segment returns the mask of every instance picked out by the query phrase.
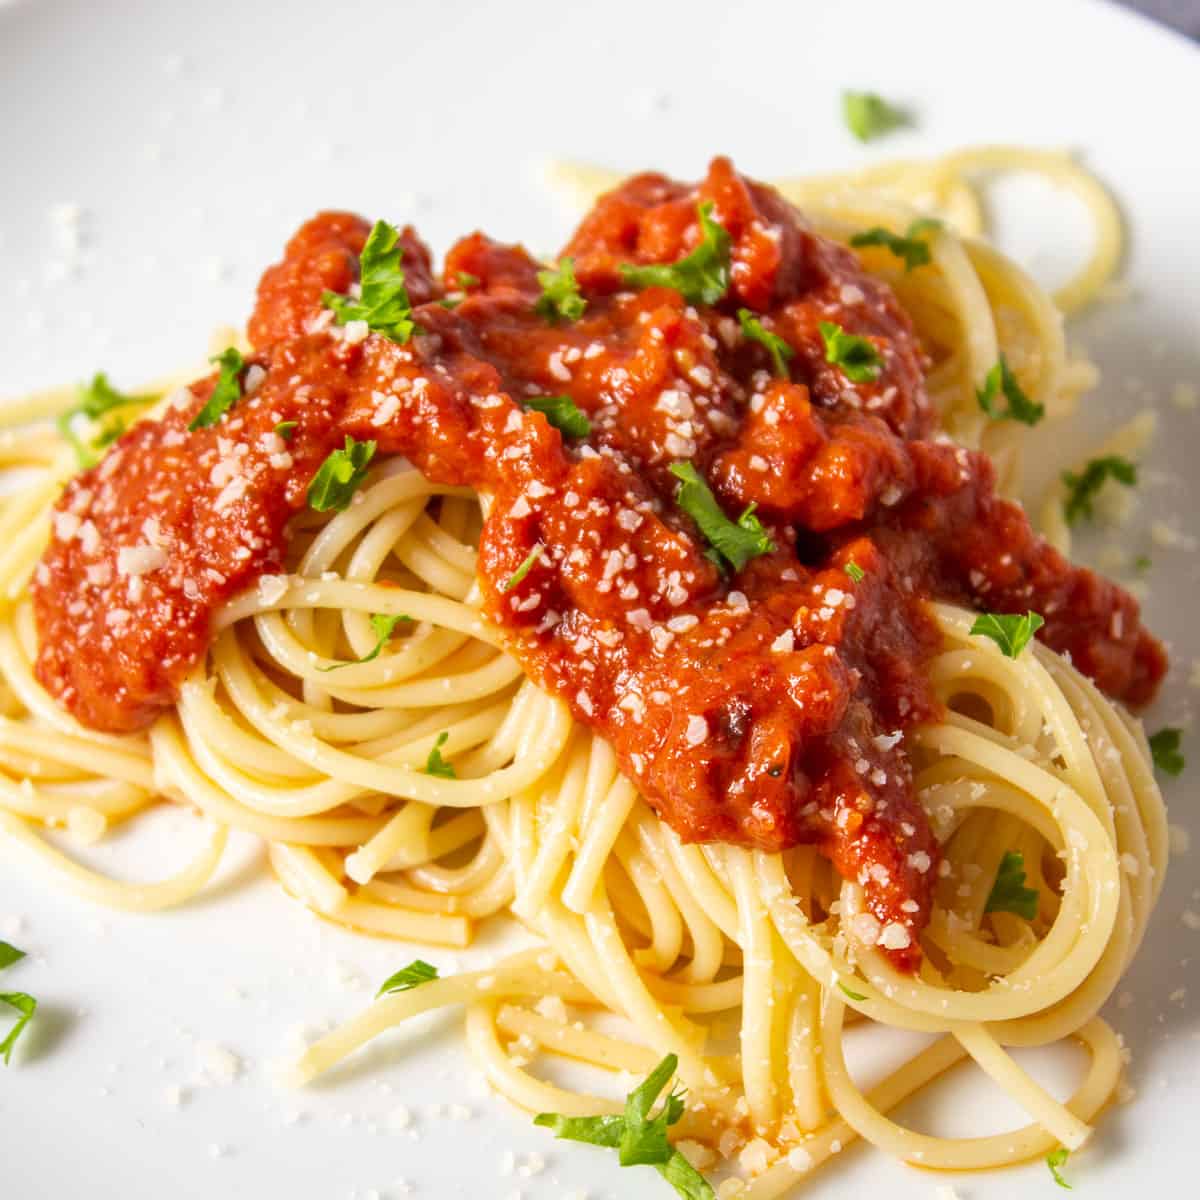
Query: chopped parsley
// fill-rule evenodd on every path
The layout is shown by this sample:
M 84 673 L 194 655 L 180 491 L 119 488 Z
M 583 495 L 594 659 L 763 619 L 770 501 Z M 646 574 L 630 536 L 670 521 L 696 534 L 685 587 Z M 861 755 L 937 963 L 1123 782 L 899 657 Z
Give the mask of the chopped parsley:
M 574 259 L 569 256 L 560 259 L 556 267 L 542 270 L 537 273 L 537 280 L 543 291 L 535 305 L 535 311 L 548 320 L 576 321 L 583 315 L 588 303 L 581 293 L 574 272 Z
M 697 208 L 702 238 L 693 252 L 673 264 L 655 264 L 645 265 L 623 264 L 620 269 L 623 281 L 637 288 L 660 286 L 677 290 L 689 303 L 715 305 L 727 292 L 731 278 L 731 238 L 727 231 L 710 216 L 714 205 L 707 201 L 698 204 Z
M 444 760 L 439 749 L 448 739 L 448 732 L 443 731 L 437 738 L 434 746 L 429 753 L 424 773 L 431 776 L 449 779 L 457 779 L 455 768 Z
M 1032 426 L 1038 424 L 1046 414 L 1044 405 L 1031 400 L 1026 396 L 1002 353 L 997 362 L 986 374 L 983 387 L 975 390 L 979 407 L 993 420 L 1013 420 Z M 1006 402 L 1006 408 L 1000 409 L 996 402 L 1002 394 Z
M 853 582 L 861 582 L 865 576 L 865 572 L 855 561 L 851 560 L 843 566 L 845 572 Z
M 418 959 L 397 971 L 383 983 L 376 994 L 376 998 L 386 995 L 406 991 L 439 978 L 438 969 L 425 961 Z
M 842 111 L 845 124 L 858 140 L 866 142 L 883 135 L 891 130 L 912 124 L 909 114 L 887 102 L 878 95 L 871 92 L 845 90 L 842 94 Z
M 1145 554 L 1140 554 L 1134 560 L 1133 567 L 1139 574 L 1149 570 L 1152 564 L 1150 556 Z
M 0 1002 L 15 1010 L 21 1015 L 0 1044 L 0 1053 L 6 1065 L 10 1063 L 12 1051 L 21 1034 L 29 1023 L 37 1009 L 37 1001 L 30 995 L 20 992 L 0 993 Z M 26 957 L 24 952 L 6 942 L 0 941 L 0 971 Z
M 515 588 L 524 580 L 543 553 L 543 546 L 539 542 L 517 569 L 502 586 L 501 590 L 506 593 L 511 591 Z
M 293 439 L 298 422 L 294 420 L 286 420 L 278 423 L 274 428 L 274 432 L 286 441 L 289 442 Z
M 372 661 L 378 657 L 386 643 L 390 640 L 397 625 L 401 622 L 411 622 L 412 618 L 403 614 L 393 616 L 386 614 L 375 614 L 370 617 L 370 624 L 378 639 L 373 648 L 360 659 L 337 663 L 316 669 L 325 672 L 336 670 L 351 665 L 361 665 Z
M 656 1101 L 677 1069 L 678 1058 L 673 1053 L 662 1060 L 641 1085 L 628 1094 L 623 1114 L 588 1117 L 571 1117 L 553 1113 L 540 1113 L 533 1123 L 551 1129 L 557 1138 L 577 1141 L 617 1150 L 621 1166 L 650 1165 L 686 1200 L 716 1200 L 716 1194 L 704 1178 L 670 1142 L 667 1129 L 680 1120 L 684 1112 L 683 1096 L 673 1090 L 667 1095 L 656 1115 L 650 1115 Z
M 854 1001 L 861 1002 L 866 1001 L 867 997 L 863 994 L 851 990 L 843 981 L 839 980 L 838 985 L 839 989 L 849 998 Z
M 1023 853 L 1008 850 L 1002 857 L 993 886 L 985 904 L 985 912 L 1007 912 L 1021 917 L 1032 922 L 1038 914 L 1038 891 L 1025 887 L 1026 876 Z
M 480 277 L 468 272 L 459 270 L 456 275 L 456 280 L 458 288 L 463 291 L 467 291 L 480 285 L 481 281 Z
M 412 317 L 412 308 L 405 284 L 405 275 L 400 265 L 403 249 L 399 244 L 399 233 L 393 225 L 381 220 L 375 223 L 360 255 L 360 298 L 355 299 L 328 291 L 322 293 L 322 305 L 334 312 L 337 324 L 342 325 L 358 320 L 365 321 L 369 329 L 379 333 L 400 344 L 406 343 L 417 329 Z
M 905 263 L 905 273 L 931 263 L 931 252 L 928 238 L 921 235 L 936 232 L 942 228 L 942 222 L 933 218 L 919 218 L 911 223 L 904 235 L 898 235 L 881 226 L 876 226 L 855 235 L 850 239 L 850 245 L 856 248 L 874 246 L 884 247 Z
M 1060 1172 L 1060 1168 L 1064 1166 L 1070 1157 L 1070 1153 L 1065 1147 L 1061 1146 L 1046 1156 L 1047 1166 L 1056 1184 L 1061 1187 L 1071 1191 L 1072 1185 L 1068 1183 Z
M 744 334 L 748 340 L 757 342 L 766 348 L 771 357 L 775 376 L 784 379 L 790 378 L 788 362 L 794 355 L 795 351 L 783 338 L 765 329 L 760 320 L 747 308 L 738 308 L 738 319 Z
M 525 397 L 521 402 L 523 407 L 542 413 L 546 418 L 549 424 L 556 428 L 566 437 L 579 438 L 586 437 L 591 431 L 591 422 L 585 413 L 577 407 L 571 397 L 565 395 Z
M 1182 731 L 1175 727 L 1164 727 L 1149 737 L 1149 745 L 1154 764 L 1157 769 L 1173 777 L 1178 776 L 1185 768 L 1185 759 L 1180 750 Z
M 319 513 L 331 510 L 343 511 L 350 505 L 353 495 L 364 479 L 377 445 L 375 441 L 358 442 L 346 434 L 344 448 L 330 453 L 318 469 L 307 489 L 308 504 Z
M 828 363 L 838 366 L 851 381 L 860 383 L 874 381 L 880 373 L 883 362 L 877 347 L 865 337 L 849 334 L 838 324 L 831 322 L 820 322 L 818 327 L 825 346 L 825 358 Z
M 1044 624 L 1044 619 L 1037 613 L 1029 611 L 1025 615 L 985 613 L 978 615 L 971 628 L 970 634 L 986 636 L 995 642 L 1005 656 L 1015 659 Z
M 21 1014 L 18 1020 L 0 1044 L 0 1054 L 4 1059 L 6 1066 L 10 1062 L 12 1050 L 21 1034 L 29 1023 L 37 1009 L 37 1000 L 26 993 L 0 993 L 0 1002 L 14 1008 Z
M 692 464 L 676 462 L 669 469 L 680 482 L 675 499 L 680 508 L 692 518 L 710 545 L 707 557 L 723 570 L 739 571 L 753 558 L 772 552 L 776 547 L 754 512 L 757 505 L 752 503 L 743 512 L 736 522 L 729 520 L 711 490 Z
M 77 402 L 74 407 L 58 416 L 56 423 L 59 434 L 71 445 L 81 468 L 86 469 L 99 461 L 95 451 L 108 445 L 123 433 L 126 427 L 125 422 L 119 419 L 107 427 L 102 427 L 90 443 L 80 437 L 74 426 L 75 417 L 82 416 L 94 421 L 114 410 L 129 405 L 145 406 L 157 400 L 156 395 L 131 395 L 122 393 L 113 388 L 105 372 L 96 372 L 89 383 L 77 389 Z
M 1137 466 L 1126 458 L 1116 455 L 1109 455 L 1090 460 L 1079 474 L 1067 471 L 1062 474 L 1062 480 L 1069 492 L 1064 503 L 1064 513 L 1068 524 L 1073 524 L 1081 517 L 1092 517 L 1094 500 L 1106 481 L 1111 479 L 1125 486 L 1135 486 L 1137 482 Z
M 190 432 L 215 425 L 236 403 L 242 396 L 241 376 L 246 366 L 244 358 L 235 347 L 230 347 L 208 360 L 220 366 L 218 378 L 208 400 L 187 426 Z

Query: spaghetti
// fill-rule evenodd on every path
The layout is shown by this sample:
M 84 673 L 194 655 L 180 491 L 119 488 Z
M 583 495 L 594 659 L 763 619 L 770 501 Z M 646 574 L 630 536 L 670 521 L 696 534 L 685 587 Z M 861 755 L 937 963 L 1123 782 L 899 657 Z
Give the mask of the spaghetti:
M 29 587 L 74 459 L 39 425 L 4 436 L 1 461 L 34 474 L 0 509 L 0 580 L 7 602 L 0 624 L 0 829 L 6 841 L 89 901 L 144 911 L 184 903 L 213 877 L 229 828 L 263 837 L 280 884 L 318 914 L 352 928 L 430 945 L 466 946 L 479 923 L 515 917 L 543 943 L 489 967 L 380 997 L 357 1018 L 313 1044 L 295 1065 L 296 1082 L 308 1082 L 396 1024 L 432 1007 L 465 1006 L 467 1043 L 495 1090 L 526 1110 L 584 1117 L 621 1112 L 618 1100 L 555 1086 L 530 1066 L 543 1053 L 619 1074 L 645 1075 L 664 1055 L 676 1055 L 687 1110 L 673 1132 L 695 1157 L 742 1163 L 717 1194 L 759 1200 L 785 1195 L 857 1136 L 914 1165 L 957 1170 L 1000 1166 L 1083 1145 L 1121 1080 L 1120 1042 L 1098 1013 L 1137 949 L 1165 877 L 1166 821 L 1141 727 L 1066 660 L 1038 643 L 1013 658 L 972 632 L 974 614 L 944 602 L 926 608 L 938 647 L 922 668 L 941 714 L 902 734 L 915 794 L 936 838 L 939 862 L 925 855 L 933 903 L 916 970 L 890 952 L 862 878 L 843 878 L 813 844 L 773 848 L 683 840 L 642 798 L 611 744 L 528 677 L 483 609 L 477 550 L 490 498 L 458 484 L 433 482 L 401 456 L 375 463 L 350 507 L 295 516 L 281 569 L 223 602 L 213 617 L 211 646 L 179 682 L 177 702 L 143 733 L 102 734 L 71 717 L 37 682 L 38 633 Z M 1058 298 L 1068 310 L 1094 297 L 1110 275 L 1121 244 L 1111 202 L 1095 183 L 1059 157 L 990 150 L 785 186 L 835 239 L 870 224 L 904 231 L 916 208 L 945 216 L 926 269 L 908 272 L 884 251 L 864 250 L 865 268 L 893 288 L 931 361 L 927 385 L 943 426 L 959 443 L 991 454 L 1006 492 L 1017 489 L 1025 426 L 987 420 L 975 398 L 984 375 L 1002 355 L 1047 414 L 1064 415 L 1095 379 L 1091 366 L 1067 355 L 1058 309 L 1021 270 L 984 243 L 969 170 L 1016 166 L 1044 171 L 1083 195 L 1098 225 L 1096 254 Z M 190 807 L 206 822 L 207 844 L 176 878 L 145 884 L 118 883 L 79 866 L 38 831 L 63 826 L 88 841 L 161 801 Z M 1023 1107 L 1032 1124 L 1000 1136 L 934 1139 L 894 1123 L 888 1112 L 967 1057 Z M 861 1019 L 938 1038 L 866 1094 L 847 1072 L 842 1046 L 845 1023 Z M 1060 1102 L 1020 1068 L 1008 1050 L 1072 1038 L 1088 1049 L 1091 1065 L 1073 1097 Z M 1002 859 L 1018 853 L 1037 906 L 1027 917 L 989 906 Z M 70 407 L 71 395 L 54 392 L 9 409 L 12 422 L 35 422 Z M 588 192 L 611 181 L 572 173 Z M 380 640 L 376 617 L 400 632 Z M 453 770 L 429 773 L 434 752 Z

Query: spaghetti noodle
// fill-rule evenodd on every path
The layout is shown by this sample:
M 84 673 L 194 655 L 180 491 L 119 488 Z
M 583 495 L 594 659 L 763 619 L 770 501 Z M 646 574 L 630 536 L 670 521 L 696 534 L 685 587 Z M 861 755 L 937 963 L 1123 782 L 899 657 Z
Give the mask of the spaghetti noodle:
M 293 1073 L 302 1084 L 417 1012 L 463 1005 L 468 1045 L 494 1088 L 522 1109 L 580 1117 L 621 1112 L 616 1099 L 555 1086 L 529 1065 L 541 1053 L 621 1074 L 645 1075 L 664 1055 L 675 1055 L 688 1099 L 674 1136 L 743 1167 L 718 1192 L 758 1200 L 785 1195 L 857 1136 L 914 1165 L 953 1170 L 1000 1166 L 1083 1145 L 1121 1078 L 1119 1041 L 1098 1013 L 1137 949 L 1165 877 L 1166 821 L 1141 727 L 1062 657 L 1036 643 L 1014 658 L 972 631 L 974 614 L 942 602 L 927 608 L 940 646 L 923 668 L 942 713 L 902 735 L 916 795 L 938 842 L 932 910 L 916 972 L 890 954 L 859 878 L 843 879 L 816 847 L 686 843 L 640 796 L 612 745 L 526 676 L 482 611 L 477 552 L 487 498 L 466 487 L 432 481 L 399 456 L 375 464 L 349 508 L 294 517 L 283 568 L 223 603 L 214 616 L 211 647 L 180 682 L 177 702 L 143 733 L 101 734 L 68 715 L 37 682 L 38 634 L 28 584 L 51 530 L 53 502 L 76 465 L 50 432 L 35 424 L 0 442 L 3 465 L 32 468 L 33 478 L 0 509 L 0 580 L 7 603 L 0 624 L 0 832 L 8 843 L 89 901 L 144 911 L 184 903 L 212 878 L 229 828 L 263 837 L 280 884 L 318 914 L 354 929 L 432 945 L 466 946 L 479 923 L 515 917 L 543 943 L 494 965 L 385 996 L 303 1053 Z M 943 215 L 928 268 L 909 272 L 885 252 L 864 250 L 864 265 L 894 289 L 931 361 L 927 385 L 944 427 L 959 443 L 991 453 L 1004 490 L 1016 490 L 1025 426 L 987 420 L 975 398 L 985 374 L 1003 354 L 1029 396 L 1054 416 L 1066 414 L 1096 378 L 1091 365 L 1068 356 L 1058 309 L 1022 271 L 985 243 L 969 170 L 1014 166 L 1041 170 L 1082 194 L 1097 222 L 1096 254 L 1058 297 L 1068 310 L 1094 297 L 1110 275 L 1121 245 L 1111 202 L 1095 182 L 1059 157 L 990 149 L 784 186 L 835 239 L 870 224 L 903 231 L 915 210 Z M 160 802 L 185 805 L 205 819 L 208 841 L 189 867 L 167 881 L 128 885 L 85 870 L 38 832 L 63 826 L 91 839 Z M 894 1123 L 889 1111 L 967 1057 L 1023 1107 L 1032 1124 L 999 1136 L 935 1139 Z M 861 1019 L 938 1038 L 866 1094 L 847 1072 L 842 1045 L 845 1023 Z M 1091 1065 L 1074 1095 L 1059 1101 L 1018 1065 L 1008 1050 L 1072 1038 L 1088 1049 Z M 1008 854 L 1019 854 L 1037 907 L 1028 917 L 988 908 L 994 883 Z M 70 393 L 51 393 L 8 409 L 11 422 L 39 421 L 71 406 Z M 588 193 L 611 181 L 574 171 Z M 380 640 L 373 616 L 402 631 Z M 453 771 L 428 773 L 435 751 Z

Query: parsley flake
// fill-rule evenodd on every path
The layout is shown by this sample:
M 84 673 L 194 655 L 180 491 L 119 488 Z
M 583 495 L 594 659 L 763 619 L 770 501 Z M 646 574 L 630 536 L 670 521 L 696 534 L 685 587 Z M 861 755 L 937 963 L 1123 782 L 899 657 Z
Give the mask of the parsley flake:
M 376 998 L 409 990 L 439 978 L 438 969 L 425 961 L 417 959 L 393 974 L 381 986 L 376 994 Z
M 543 546 L 539 542 L 517 569 L 502 586 L 501 591 L 505 593 L 512 591 L 524 580 L 543 553 Z
M 37 1008 L 37 1001 L 31 996 L 25 993 L 0 993 L 0 1002 L 16 1010 L 21 1014 L 18 1020 L 0 1044 L 0 1053 L 6 1065 L 10 1062 L 12 1050 L 21 1034 L 32 1018 Z M 0 941 L 0 971 L 26 957 L 24 952 L 6 942 Z
M 993 886 L 985 904 L 985 912 L 1007 912 L 1021 917 L 1032 922 L 1038 914 L 1038 892 L 1025 886 L 1026 874 L 1023 853 L 1008 850 L 1002 857 Z
M 37 1009 L 37 1000 L 26 993 L 0 993 L 0 1002 L 18 1011 L 22 1015 L 0 1044 L 0 1053 L 7 1066 L 10 1062 L 12 1050 L 21 1034 L 29 1023 Z
M 459 270 L 456 274 L 456 280 L 459 290 L 466 291 L 479 286 L 482 283 L 480 277 L 468 272 Z
M 1025 615 L 985 613 L 979 615 L 973 624 L 969 634 L 986 636 L 995 642 L 1005 656 L 1016 659 L 1034 635 L 1044 624 L 1044 619 L 1037 613 L 1029 611 Z
M 571 397 L 564 395 L 526 397 L 521 402 L 523 407 L 543 414 L 550 425 L 558 429 L 565 437 L 580 438 L 586 437 L 591 431 L 591 422 L 585 413 L 579 409 Z
M 274 432 L 289 443 L 293 439 L 298 422 L 294 420 L 286 420 L 278 423 L 274 428 Z
M 883 360 L 876 346 L 865 337 L 849 334 L 838 324 L 831 322 L 820 322 L 818 328 L 824 343 L 826 362 L 838 366 L 851 381 L 860 383 L 874 381 L 882 371 Z
M 457 779 L 455 768 L 444 760 L 440 752 L 440 748 L 448 739 L 448 732 L 443 731 L 437 738 L 434 746 L 429 753 L 424 773 L 431 776 L 449 779 Z
M 378 639 L 374 646 L 366 655 L 359 659 L 336 663 L 331 665 L 317 668 L 320 672 L 328 672 L 352 665 L 361 665 L 372 661 L 378 657 L 386 643 L 390 640 L 397 625 L 401 622 L 411 622 L 412 618 L 403 614 L 393 616 L 386 614 L 375 614 L 370 617 L 370 624 Z
M 71 445 L 81 468 L 86 469 L 99 461 L 95 451 L 108 445 L 124 432 L 127 424 L 118 418 L 111 426 L 101 428 L 90 442 L 80 437 L 75 428 L 75 418 L 82 416 L 95 421 L 118 408 L 135 405 L 143 408 L 160 398 L 155 395 L 135 395 L 122 393 L 113 388 L 105 372 L 96 372 L 89 383 L 77 389 L 77 404 L 57 417 L 56 424 L 60 436 Z
M 246 366 L 244 358 L 235 347 L 229 347 L 220 354 L 209 359 L 220 366 L 218 378 L 208 400 L 188 425 L 189 432 L 215 425 L 234 405 L 241 396 L 241 375 Z
M 553 1113 L 542 1113 L 535 1117 L 534 1124 L 552 1129 L 557 1138 L 577 1141 L 617 1150 L 621 1166 L 652 1165 L 684 1200 L 716 1200 L 715 1192 L 703 1177 L 670 1142 L 667 1129 L 680 1120 L 684 1112 L 683 1097 L 674 1091 L 668 1094 L 656 1115 L 651 1117 L 651 1109 L 678 1067 L 677 1057 L 672 1054 L 664 1058 L 641 1085 L 628 1094 L 623 1114 L 588 1117 L 571 1117 Z
M 921 235 L 936 232 L 942 228 L 942 222 L 933 218 L 919 218 L 911 223 L 904 235 L 898 235 L 881 226 L 876 226 L 855 235 L 850 239 L 850 245 L 856 248 L 874 246 L 884 247 L 904 262 L 906 273 L 931 262 L 932 258 L 928 238 Z
M 788 362 L 794 355 L 795 351 L 785 339 L 767 330 L 751 311 L 745 308 L 739 308 L 737 316 L 743 333 L 748 340 L 757 342 L 766 348 L 771 357 L 775 376 L 787 380 L 790 376 Z
M 620 270 L 623 281 L 636 288 L 659 286 L 677 290 L 689 303 L 715 305 L 727 292 L 731 278 L 731 238 L 727 231 L 711 217 L 713 202 L 701 202 L 697 207 L 702 238 L 693 252 L 673 264 L 652 264 L 646 265 L 622 264 Z
M 853 582 L 861 582 L 865 577 L 865 572 L 855 561 L 851 560 L 843 566 L 845 572 Z
M 343 511 L 350 505 L 353 495 L 364 479 L 377 445 L 374 440 L 358 442 L 347 434 L 344 448 L 330 453 L 318 469 L 307 489 L 308 502 L 313 511 L 322 512 L 332 510 Z
M 1038 424 L 1046 414 L 1044 405 L 1029 399 L 1020 386 L 1002 353 L 997 362 L 986 374 L 983 387 L 976 390 L 977 401 L 981 409 L 993 420 L 1013 420 L 1031 426 Z M 996 403 L 1001 394 L 1006 399 L 1006 408 L 1000 409 Z
M 375 223 L 360 255 L 360 298 L 356 300 L 330 291 L 322 293 L 322 304 L 333 311 L 338 326 L 357 320 L 364 321 L 370 330 L 380 333 L 398 344 L 406 343 L 417 329 L 412 317 L 412 308 L 405 284 L 405 276 L 400 264 L 403 253 L 397 229 L 381 219 Z
M 543 291 L 534 307 L 537 314 L 551 321 L 560 319 L 573 322 L 582 317 L 588 302 L 581 294 L 574 272 L 574 259 L 569 256 L 560 259 L 556 267 L 538 271 L 536 278 Z
M 1060 1147 L 1048 1154 L 1045 1160 L 1055 1182 L 1060 1187 L 1071 1190 L 1073 1186 L 1067 1182 L 1060 1172 L 1060 1168 L 1064 1166 L 1070 1157 L 1070 1152 L 1064 1147 Z
M 849 998 L 854 1001 L 861 1002 L 866 1001 L 867 997 L 863 994 L 851 990 L 843 981 L 839 980 L 838 985 L 839 989 Z
M 1063 505 L 1067 524 L 1074 524 L 1081 516 L 1091 518 L 1093 514 L 1093 502 L 1105 482 L 1110 478 L 1125 486 L 1135 486 L 1137 482 L 1137 469 L 1135 464 L 1122 456 L 1110 455 L 1090 460 L 1079 474 L 1068 471 L 1062 473 L 1062 480 L 1069 492 Z
M 842 112 L 845 123 L 854 136 L 862 142 L 870 141 L 891 131 L 912 124 L 908 113 L 890 104 L 875 93 L 862 91 L 846 90 L 842 94 Z
M 754 513 L 756 505 L 752 503 L 743 512 L 736 522 L 729 520 L 711 490 L 692 464 L 676 462 L 669 469 L 680 482 L 675 498 L 680 508 L 692 518 L 710 545 L 707 556 L 723 570 L 727 567 L 735 572 L 740 571 L 751 559 L 774 551 L 775 545 Z
M 1180 750 L 1182 730 L 1175 727 L 1164 727 L 1149 737 L 1149 745 L 1154 764 L 1157 769 L 1173 777 L 1178 776 L 1185 768 L 1185 759 Z

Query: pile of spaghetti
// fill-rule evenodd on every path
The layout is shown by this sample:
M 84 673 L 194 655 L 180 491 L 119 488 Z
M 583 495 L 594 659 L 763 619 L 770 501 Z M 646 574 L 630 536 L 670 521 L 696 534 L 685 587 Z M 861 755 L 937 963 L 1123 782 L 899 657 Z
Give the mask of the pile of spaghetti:
M 669 1055 L 687 1092 L 670 1134 L 699 1167 L 733 1171 L 718 1193 L 760 1200 L 785 1194 L 858 1136 L 917 1166 L 959 1170 L 1002 1166 L 1081 1146 L 1121 1083 L 1120 1040 L 1098 1013 L 1136 951 L 1165 877 L 1166 821 L 1141 727 L 1064 658 L 1035 641 L 1014 656 L 972 630 L 976 614 L 943 603 L 928 606 L 942 645 L 924 668 L 943 713 L 905 734 L 914 794 L 927 815 L 942 856 L 916 970 L 907 969 L 872 935 L 861 880 L 843 878 L 815 847 L 684 842 L 639 794 L 608 742 L 527 677 L 483 612 L 476 553 L 488 497 L 428 479 L 400 456 L 374 462 L 352 505 L 294 517 L 283 570 L 225 603 L 213 620 L 211 647 L 180 684 L 177 703 L 140 734 L 97 733 L 72 717 L 37 682 L 38 636 L 29 589 L 63 484 L 80 468 L 51 421 L 77 404 L 69 391 L 9 404 L 0 460 L 26 472 L 0 511 L 0 840 L 18 846 L 63 884 L 104 905 L 147 912 L 187 902 L 214 876 L 229 829 L 261 836 L 281 885 L 325 919 L 424 946 L 466 947 L 483 922 L 519 921 L 539 943 L 482 971 L 441 978 L 421 967 L 351 1022 L 312 1045 L 295 1066 L 301 1082 L 322 1074 L 371 1039 L 424 1010 L 463 1005 L 470 1050 L 496 1090 L 526 1111 L 582 1118 L 621 1113 L 626 1076 L 644 1076 Z M 1111 276 L 1121 242 L 1113 205 L 1096 183 L 1060 156 L 992 150 L 778 185 L 831 240 L 876 227 L 902 237 L 919 217 L 942 221 L 918 271 L 878 240 L 860 250 L 864 268 L 893 288 L 930 362 L 925 384 L 947 435 L 993 457 L 1001 490 L 1015 494 L 1026 424 L 988 419 L 978 392 L 998 361 L 1012 367 L 1029 402 L 1062 417 L 1096 378 L 1092 366 L 1067 354 L 1060 315 L 1092 299 Z M 1041 171 L 1079 194 L 1096 221 L 1095 255 L 1054 300 L 985 241 L 973 174 L 1012 167 Z M 160 803 L 188 806 L 209 823 L 205 849 L 177 878 L 135 885 L 102 877 L 72 860 L 39 831 L 63 827 L 87 843 Z M 1031 1116 L 1024 1129 L 964 1140 L 926 1136 L 890 1120 L 889 1110 L 968 1057 Z M 936 1036 L 926 1048 L 864 1094 L 846 1069 L 842 1031 L 858 1020 Z M 1053 1098 L 1008 1052 L 1064 1039 L 1084 1044 L 1091 1064 L 1071 1098 Z M 591 1065 L 613 1078 L 596 1095 L 559 1088 L 536 1069 L 545 1055 Z M 172 380 L 116 410 L 126 420 L 153 419 Z M 615 181 L 574 170 L 563 174 L 590 196 Z M 78 441 L 79 416 L 64 419 Z

